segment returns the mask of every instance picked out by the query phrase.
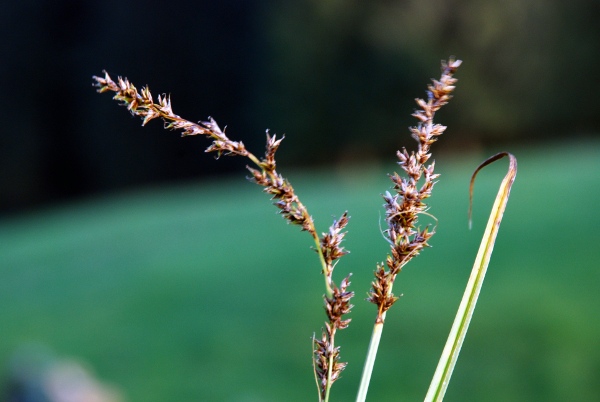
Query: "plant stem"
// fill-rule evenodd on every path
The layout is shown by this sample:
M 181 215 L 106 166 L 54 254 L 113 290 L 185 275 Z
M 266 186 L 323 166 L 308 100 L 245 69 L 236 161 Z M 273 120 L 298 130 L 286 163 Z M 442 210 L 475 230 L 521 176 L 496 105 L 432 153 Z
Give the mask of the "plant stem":
M 328 272 L 330 268 L 327 264 L 323 255 L 323 249 L 320 240 L 316 234 L 316 231 L 314 231 L 313 238 L 315 243 L 316 251 L 319 257 L 320 262 L 322 267 L 322 271 L 325 283 L 326 293 L 327 298 L 331 298 L 333 294 L 333 290 L 330 282 L 331 280 L 331 276 Z
M 358 393 L 356 398 L 356 402 L 364 402 L 366 399 L 368 389 L 380 341 L 382 333 L 386 312 L 381 315 L 381 319 L 377 320 L 374 326 L 369 345 L 366 359 L 364 364 L 363 371 L 359 388 Z
M 328 402 L 329 400 L 330 392 L 332 385 L 333 384 L 331 380 L 334 361 L 333 358 L 333 353 L 329 353 L 329 360 L 327 376 L 327 382 L 324 402 Z M 334 347 L 334 334 L 329 340 L 330 346 L 329 346 L 332 350 Z

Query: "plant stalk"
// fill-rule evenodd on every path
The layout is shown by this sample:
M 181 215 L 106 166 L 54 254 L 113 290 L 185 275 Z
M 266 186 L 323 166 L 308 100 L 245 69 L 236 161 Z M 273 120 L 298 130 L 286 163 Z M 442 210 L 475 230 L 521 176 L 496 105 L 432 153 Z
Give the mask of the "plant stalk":
M 376 358 L 376 356 L 381 338 L 384 324 L 386 312 L 384 312 L 374 325 L 364 365 L 360 384 L 356 399 L 356 402 L 364 402 L 366 398 Z

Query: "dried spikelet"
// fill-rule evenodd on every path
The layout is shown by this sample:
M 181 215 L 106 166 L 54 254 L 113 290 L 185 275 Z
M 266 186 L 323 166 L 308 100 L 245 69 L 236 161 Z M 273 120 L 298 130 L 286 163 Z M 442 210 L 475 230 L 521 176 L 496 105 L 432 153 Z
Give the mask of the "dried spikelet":
M 427 206 L 424 201 L 431 196 L 431 192 L 439 175 L 434 172 L 435 163 L 427 164 L 431 156 L 430 147 L 445 130 L 445 126 L 433 123 L 434 113 L 449 101 L 457 80 L 452 76 L 462 61 L 450 59 L 447 63 L 442 62 L 442 74 L 440 80 L 433 80 L 428 87 L 427 100 L 415 99 L 419 109 L 412 114 L 418 121 L 418 126 L 410 128 L 411 135 L 418 143 L 418 151 L 409 153 L 405 148 L 397 152 L 398 164 L 405 173 L 404 177 L 396 173 L 390 176 L 395 194 L 387 192 L 383 195 L 387 228 L 383 233 L 392 247 L 384 265 L 378 263 L 368 300 L 378 306 L 377 322 L 382 322 L 384 314 L 398 299 L 392 292 L 393 284 L 397 275 L 405 264 L 427 246 L 429 240 L 435 233 L 435 229 L 428 226 L 423 229 L 418 228 L 418 219 L 421 214 L 426 214 Z

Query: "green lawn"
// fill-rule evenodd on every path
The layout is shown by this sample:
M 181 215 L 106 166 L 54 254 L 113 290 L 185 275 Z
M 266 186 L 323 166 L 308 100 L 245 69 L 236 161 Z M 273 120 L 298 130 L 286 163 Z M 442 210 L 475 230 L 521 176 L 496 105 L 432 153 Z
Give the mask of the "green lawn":
M 240 175 L 221 181 L 147 190 L 77 203 L 0 221 L 0 365 L 22 344 L 44 344 L 61 356 L 77 357 L 87 362 L 101 379 L 118 386 L 130 402 L 179 401 L 316 401 L 316 391 L 311 370 L 311 334 L 323 327 L 322 280 L 309 236 L 284 223 L 261 190 Z M 591 141 L 572 145 L 512 149 L 519 161 L 519 170 L 477 309 L 445 401 L 555 401 L 594 400 L 600 393 L 600 230 L 600 143 Z M 474 231 L 467 230 L 468 179 L 475 166 L 488 155 L 483 154 L 438 158 L 437 167 L 442 175 L 431 200 L 431 212 L 440 221 L 431 245 L 400 274 L 394 291 L 405 294 L 389 313 L 368 398 L 373 401 L 423 400 L 465 286 L 492 201 L 508 162 L 503 161 L 483 172 L 476 183 Z M 388 165 L 340 166 L 327 170 L 285 172 L 285 163 L 279 163 L 323 232 L 347 208 L 351 216 L 346 245 L 351 252 L 337 266 L 337 279 L 353 271 L 352 288 L 357 292 L 351 326 L 339 335 L 343 360 L 351 362 L 340 380 L 333 386 L 333 401 L 350 401 L 355 396 L 375 310 L 364 301 L 376 262 L 384 259 L 388 248 L 379 231 L 383 203 L 379 195 L 390 186 L 385 173 L 396 168 L 391 159 Z

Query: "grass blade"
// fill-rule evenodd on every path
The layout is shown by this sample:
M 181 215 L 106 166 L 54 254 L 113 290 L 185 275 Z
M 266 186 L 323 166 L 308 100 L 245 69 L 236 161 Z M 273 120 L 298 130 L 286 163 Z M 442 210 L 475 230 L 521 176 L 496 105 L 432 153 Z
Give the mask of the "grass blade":
M 509 169 L 501 184 L 492 209 L 472 271 L 448 338 L 428 391 L 425 398 L 425 402 L 438 402 L 443 400 L 448 385 L 476 305 L 482 284 L 485 276 L 499 228 L 508 200 L 511 188 L 517 173 L 517 160 L 512 154 L 504 152 L 491 157 L 478 166 L 471 178 L 470 191 L 469 224 L 471 223 L 471 210 L 474 181 L 478 172 L 484 167 L 491 163 L 504 157 L 509 157 Z

